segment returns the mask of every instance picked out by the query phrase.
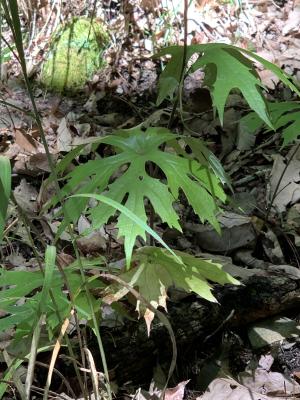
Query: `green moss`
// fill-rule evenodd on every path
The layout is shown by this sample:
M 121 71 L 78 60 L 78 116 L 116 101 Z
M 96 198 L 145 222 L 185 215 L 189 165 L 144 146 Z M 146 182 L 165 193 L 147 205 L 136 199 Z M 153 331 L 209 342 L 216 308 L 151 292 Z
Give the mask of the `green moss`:
M 74 18 L 72 21 L 60 27 L 54 32 L 47 57 L 42 67 L 41 78 L 41 83 L 49 89 L 60 92 L 66 91 L 74 93 L 82 89 L 86 81 L 91 78 L 97 69 L 101 68 L 105 63 L 102 57 L 103 51 L 108 43 L 108 36 L 102 25 L 95 21 L 91 24 L 91 20 L 84 18 Z

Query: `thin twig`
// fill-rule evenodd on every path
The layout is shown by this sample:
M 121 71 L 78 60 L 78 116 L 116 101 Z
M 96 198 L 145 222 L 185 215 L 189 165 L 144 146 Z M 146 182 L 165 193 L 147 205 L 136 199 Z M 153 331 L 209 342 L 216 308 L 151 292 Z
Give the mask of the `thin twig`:
M 174 121 L 175 115 L 179 101 L 185 75 L 186 62 L 187 56 L 187 46 L 188 24 L 188 17 L 187 19 L 188 11 L 188 7 L 189 5 L 188 0 L 184 0 L 184 40 L 183 53 L 181 69 L 178 88 L 178 92 L 175 100 L 173 104 L 172 110 L 170 115 L 167 128 L 171 129 Z M 153 230 L 154 220 L 154 210 L 152 205 L 150 204 L 150 226 Z M 155 167 L 151 166 L 151 176 L 156 177 L 158 173 L 158 167 L 156 164 Z M 150 238 L 150 245 L 154 246 L 154 240 L 152 236 Z M 162 152 L 166 148 L 164 143 L 162 146 Z
M 203 343 L 205 343 L 212 337 L 221 330 L 226 323 L 234 316 L 236 310 L 232 309 L 228 316 L 222 322 L 210 335 L 206 336 L 204 340 L 203 339 Z

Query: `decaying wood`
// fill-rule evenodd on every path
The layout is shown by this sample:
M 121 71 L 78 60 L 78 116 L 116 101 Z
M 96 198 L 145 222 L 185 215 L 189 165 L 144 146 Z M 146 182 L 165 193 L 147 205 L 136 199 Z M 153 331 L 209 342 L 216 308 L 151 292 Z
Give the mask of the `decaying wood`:
M 207 338 L 225 322 L 227 327 L 239 327 L 299 306 L 300 302 L 299 271 L 294 268 L 295 273 L 287 274 L 284 267 L 278 267 L 267 270 L 251 270 L 255 272 L 243 280 L 243 286 L 234 286 L 216 287 L 214 292 L 220 304 L 214 304 L 192 295 L 178 301 L 168 301 L 168 315 L 176 337 L 179 357 L 186 353 L 189 349 L 201 351 L 207 344 Z M 170 342 L 165 327 L 155 318 L 152 328 L 151 334 L 148 339 L 145 324 L 143 320 L 135 322 L 126 321 L 124 326 L 117 328 L 102 328 L 103 341 L 108 360 L 109 368 L 113 370 L 113 375 L 118 382 L 137 381 L 147 381 L 151 376 L 153 367 L 159 362 L 170 359 Z M 226 319 L 230 314 L 231 318 L 227 322 Z

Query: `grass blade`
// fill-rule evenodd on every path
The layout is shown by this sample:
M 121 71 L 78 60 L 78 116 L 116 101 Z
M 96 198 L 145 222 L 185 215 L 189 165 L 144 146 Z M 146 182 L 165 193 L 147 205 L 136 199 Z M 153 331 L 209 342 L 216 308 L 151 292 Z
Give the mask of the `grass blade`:
M 10 162 L 8 158 L 4 156 L 0 156 L 0 243 L 2 242 L 6 216 L 7 210 L 11 189 L 11 169 Z
M 54 246 L 47 246 L 47 248 L 45 254 L 45 272 L 43 286 L 41 294 L 40 307 L 40 311 L 41 313 L 45 313 L 47 308 L 49 293 L 52 286 L 53 273 L 55 268 L 56 252 L 56 247 Z

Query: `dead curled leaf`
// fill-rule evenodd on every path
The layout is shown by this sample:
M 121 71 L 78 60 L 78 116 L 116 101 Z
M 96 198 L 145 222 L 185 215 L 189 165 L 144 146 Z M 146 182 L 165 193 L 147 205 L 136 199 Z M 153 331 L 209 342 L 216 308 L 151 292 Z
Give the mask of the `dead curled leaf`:
M 32 176 L 36 176 L 46 172 L 50 173 L 51 171 L 46 154 L 39 152 L 29 156 L 23 155 L 18 155 L 13 169 L 15 173 L 19 174 L 23 174 Z M 54 164 L 57 159 L 57 155 L 52 154 L 51 157 Z
M 138 267 L 132 269 L 120 275 L 120 278 L 128 285 L 132 287 L 138 287 L 141 295 L 145 302 L 137 301 L 136 309 L 140 316 L 144 316 L 149 336 L 151 326 L 154 316 L 154 308 L 163 307 L 166 311 L 167 291 L 169 288 L 174 286 L 184 290 L 188 293 L 193 292 L 209 301 L 216 302 L 212 292 L 213 288 L 208 282 L 240 284 L 237 280 L 221 269 L 221 265 L 208 260 L 192 256 L 182 252 L 176 251 L 177 257 L 182 260 L 182 264 L 177 261 L 172 255 L 162 249 L 150 246 L 140 249 L 134 254 L 133 261 Z M 113 285 L 107 288 L 107 294 L 102 300 L 109 304 L 120 299 L 129 292 L 129 289 L 120 285 Z M 152 307 L 147 306 L 150 303 Z
M 29 215 L 33 215 L 37 213 L 38 209 L 37 201 L 38 193 L 36 189 L 24 179 L 22 179 L 20 183 L 14 190 L 14 195 L 19 206 Z
M 188 384 L 190 380 L 186 380 L 181 382 L 176 386 L 172 388 L 167 388 L 165 391 L 164 400 L 183 400 L 185 392 L 185 388 L 187 384 Z M 135 398 L 139 400 L 158 400 L 162 398 L 162 390 L 157 388 L 151 388 L 151 385 L 149 391 L 147 391 L 143 389 L 138 389 L 134 397 Z
M 57 149 L 60 153 L 62 151 L 66 152 L 71 150 L 72 149 L 71 145 L 72 141 L 72 134 L 70 129 L 69 128 L 68 123 L 66 118 L 63 118 L 61 121 L 57 131 Z
M 40 145 L 31 135 L 20 130 L 16 129 L 15 132 L 15 142 L 25 151 L 31 154 L 34 154 L 38 152 L 38 149 Z
M 48 162 L 47 155 L 44 153 L 36 153 L 29 158 L 28 163 L 28 168 L 33 171 L 46 172 L 51 172 L 51 169 Z M 57 156 L 52 154 L 51 157 L 54 163 L 56 162 Z
M 182 400 L 184 397 L 185 388 L 187 384 L 188 384 L 190 380 L 180 382 L 176 387 L 166 389 L 165 394 L 165 400 Z
M 83 254 L 87 254 L 100 253 L 105 251 L 106 247 L 106 240 L 100 232 L 94 232 L 86 237 L 79 238 L 76 242 L 79 248 L 83 253 Z
M 74 257 L 66 253 L 63 253 L 63 252 L 57 255 L 57 261 L 58 265 L 62 268 L 66 267 L 74 262 Z
M 292 160 L 286 168 L 286 160 L 279 154 L 275 156 L 274 163 L 271 173 L 270 186 L 270 198 L 274 198 L 273 206 L 280 212 L 284 212 L 288 204 L 293 204 L 297 203 L 300 199 L 300 173 L 299 175 L 300 167 L 300 161 L 296 159 Z M 280 183 L 278 188 L 277 186 L 279 181 Z M 275 194 L 276 188 L 277 190 Z
M 261 388 L 253 388 L 248 386 L 243 386 L 238 382 L 231 378 L 218 378 L 213 380 L 204 394 L 195 400 L 271 400 L 275 398 L 278 400 L 283 400 L 287 398 L 284 388 L 283 379 L 281 380 L 282 386 L 280 392 L 276 390 L 275 391 L 271 390 L 266 394 L 261 393 L 264 389 L 264 383 L 261 383 Z M 297 392 L 290 392 L 291 399 L 292 397 Z

